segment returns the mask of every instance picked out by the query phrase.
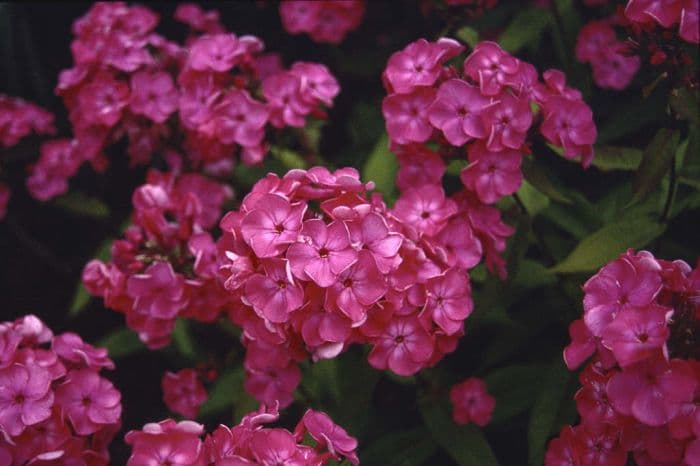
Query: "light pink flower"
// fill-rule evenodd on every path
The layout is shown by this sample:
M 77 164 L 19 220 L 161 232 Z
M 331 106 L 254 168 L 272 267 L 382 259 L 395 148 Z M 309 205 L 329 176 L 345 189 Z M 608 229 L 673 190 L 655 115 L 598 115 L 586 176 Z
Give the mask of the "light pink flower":
M 172 372 L 165 372 L 161 380 L 161 386 L 163 393 L 163 399 L 168 409 L 187 418 L 192 419 L 196 417 L 200 407 L 207 399 L 207 393 L 195 370 L 187 368 L 174 373 Z
M 471 289 L 466 273 L 456 268 L 451 268 L 443 275 L 429 279 L 426 286 L 427 292 L 427 298 L 424 311 L 446 334 L 451 335 L 460 331 L 464 321 L 471 313 L 473 309 L 473 302 L 471 296 Z
M 291 243 L 297 240 L 302 227 L 302 221 L 306 208 L 306 203 L 299 203 L 291 204 L 287 199 L 275 194 L 265 194 L 256 201 L 255 208 L 247 213 L 241 221 L 241 231 L 243 239 L 248 243 L 258 257 L 272 257 L 278 255 Z
M 405 191 L 397 201 L 392 212 L 398 219 L 415 228 L 418 232 L 431 236 L 436 234 L 443 228 L 450 217 L 458 212 L 454 201 L 445 197 L 445 193 L 440 185 L 427 185 L 422 187 Z
M 55 394 L 50 390 L 51 379 L 48 370 L 34 364 L 28 365 L 14 364 L 0 370 L 0 429 L 13 437 L 19 434 L 28 426 L 36 424 L 50 417 Z
M 489 104 L 490 99 L 482 95 L 478 87 L 469 84 L 459 79 L 451 79 L 441 84 L 437 92 L 435 100 L 428 109 L 428 117 L 431 124 L 442 131 L 449 143 L 455 146 L 460 146 L 473 138 L 485 138 L 488 134 L 479 115 L 482 109 Z
M 131 92 L 129 108 L 135 113 L 145 116 L 157 123 L 162 123 L 177 109 L 178 101 L 178 94 L 170 75 L 164 72 L 151 73 L 144 71 L 140 71 L 133 74 L 130 82 Z
M 478 82 L 482 93 L 487 96 L 494 96 L 499 94 L 503 86 L 509 81 L 519 72 L 520 62 L 502 49 L 499 45 L 494 42 L 485 41 L 478 44 L 464 62 L 464 73 L 476 82 Z
M 602 343 L 612 351 L 620 366 L 624 367 L 652 356 L 662 350 L 666 353 L 665 345 L 670 333 L 667 324 L 667 320 L 674 311 L 663 306 L 652 305 L 645 309 L 627 308 L 618 313 L 614 320 L 606 326 L 602 334 Z
M 328 448 L 333 457 L 340 461 L 342 455 L 352 464 L 356 466 L 360 463 L 356 453 L 358 445 L 357 440 L 349 435 L 342 427 L 334 423 L 328 415 L 322 412 L 310 410 L 305 413 L 295 431 L 297 438 L 301 437 L 305 429 L 309 434 L 320 446 Z
M 494 408 L 496 404 L 495 398 L 488 393 L 486 385 L 483 380 L 473 377 L 467 379 L 462 382 L 451 387 L 450 392 L 450 398 L 453 408 L 453 418 L 456 423 L 461 424 L 466 424 L 473 422 L 482 427 L 489 423 Z
M 134 300 L 134 308 L 137 312 L 161 319 L 172 319 L 183 309 L 187 301 L 184 291 L 184 278 L 180 275 L 175 273 L 169 262 L 156 262 L 148 267 L 144 273 L 130 276 L 127 281 L 127 292 Z
M 376 339 L 368 358 L 369 363 L 375 368 L 380 370 L 389 369 L 399 375 L 408 376 L 414 374 L 424 367 L 432 355 L 434 342 L 430 334 L 426 331 L 415 317 L 398 317 L 391 320 L 383 331 Z
M 523 176 L 520 168 L 522 156 L 518 150 L 506 149 L 499 152 L 492 152 L 488 150 L 483 142 L 479 141 L 468 147 L 469 166 L 462 170 L 460 177 L 465 186 L 476 192 L 482 202 L 492 204 L 505 196 L 515 193 L 521 185 Z
M 56 400 L 71 423 L 75 431 L 80 435 L 89 435 L 95 433 L 105 425 L 117 423 L 121 415 L 121 395 L 109 381 L 99 376 L 95 371 L 85 369 L 71 371 L 67 374 L 66 381 L 56 388 Z
M 428 120 L 429 107 L 435 101 L 435 90 L 427 87 L 419 87 L 409 94 L 392 94 L 384 98 L 382 105 L 382 112 L 386 121 L 386 128 L 391 140 L 398 144 L 406 144 L 412 142 L 425 142 L 431 136 L 433 129 Z
M 290 313 L 300 308 L 304 302 L 304 288 L 294 278 L 287 260 L 274 258 L 263 261 L 264 273 L 253 274 L 246 280 L 244 297 L 253 307 L 260 316 L 274 323 L 282 323 L 288 321 Z
M 393 54 L 389 59 L 383 77 L 389 84 L 392 92 L 401 93 L 408 93 L 420 86 L 432 86 L 436 81 L 442 70 L 442 64 L 460 53 L 465 48 L 452 39 L 443 38 L 433 44 L 424 39 L 420 39 L 408 45 L 402 50 Z
M 496 97 L 494 103 L 484 108 L 480 114 L 488 135 L 487 148 L 491 151 L 497 152 L 508 148 L 519 149 L 523 146 L 528 131 L 532 123 L 532 114 L 528 100 L 524 98 L 518 98 L 509 93 L 502 93 Z

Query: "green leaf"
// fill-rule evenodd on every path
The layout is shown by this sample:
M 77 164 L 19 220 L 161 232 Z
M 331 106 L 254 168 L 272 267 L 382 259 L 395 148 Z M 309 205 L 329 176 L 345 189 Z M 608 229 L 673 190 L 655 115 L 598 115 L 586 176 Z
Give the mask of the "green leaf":
M 669 102 L 673 110 L 678 114 L 695 125 L 700 125 L 700 109 L 697 89 L 695 92 L 694 92 L 684 87 L 672 90 Z
M 306 168 L 307 164 L 305 160 L 296 152 L 289 149 L 277 146 L 272 146 L 270 149 L 270 154 L 277 160 L 287 169 L 301 169 Z
M 100 200 L 94 197 L 89 196 L 84 193 L 77 191 L 71 191 L 53 200 L 54 204 L 59 207 L 72 213 L 83 216 L 99 219 L 107 218 L 110 214 L 108 206 Z
M 132 330 L 128 328 L 122 328 L 109 334 L 97 342 L 95 346 L 107 348 L 109 356 L 113 359 L 119 359 L 141 351 L 145 349 L 145 347 L 139 339 L 137 334 Z
M 549 271 L 556 273 L 564 273 L 587 272 L 595 270 L 617 257 L 629 248 L 637 249 L 644 246 L 664 232 L 666 226 L 646 216 L 645 217 L 627 218 L 618 222 L 606 225 L 581 241 L 565 259 Z
M 679 131 L 664 128 L 659 130 L 645 150 L 640 164 L 633 181 L 633 194 L 632 203 L 638 202 L 644 199 L 649 193 L 658 188 L 659 184 L 661 180 L 670 168 L 670 164 L 676 152 L 679 142 Z
M 517 193 L 518 198 L 520 199 L 526 210 L 531 217 L 534 217 L 549 206 L 549 199 L 535 188 L 527 181 L 523 180 L 522 184 Z
M 70 306 L 69 311 L 69 316 L 73 317 L 79 314 L 85 307 L 90 300 L 91 296 L 87 291 L 81 281 L 79 281 Z
M 612 112 L 613 116 L 606 121 L 599 128 L 597 144 L 605 144 L 635 132 L 650 124 L 654 123 L 660 116 L 666 117 L 667 93 L 657 91 L 653 94 L 648 99 L 642 100 L 637 97 L 623 102 L 614 101 L 616 111 Z M 626 111 L 619 111 L 620 108 L 624 108 Z
M 456 33 L 456 37 L 463 42 L 467 44 L 471 47 L 474 48 L 479 41 L 479 33 L 474 29 L 470 27 L 466 26 L 459 29 Z
M 543 264 L 525 258 L 519 265 L 518 271 L 512 281 L 513 285 L 528 289 L 541 287 L 554 284 L 556 282 L 556 278 Z
M 498 462 L 489 444 L 480 429 L 473 424 L 462 426 L 457 425 L 451 418 L 444 403 L 425 398 L 420 401 L 420 410 L 426 425 L 436 442 L 441 445 L 460 466 L 498 466 Z
M 546 442 L 555 429 L 560 426 L 555 425 L 560 406 L 567 392 L 567 387 L 571 374 L 563 363 L 560 356 L 556 360 L 551 366 L 542 381 L 540 393 L 532 408 L 528 426 L 529 460 L 530 464 L 539 466 L 543 464 Z
M 506 29 L 500 36 L 498 41 L 502 48 L 509 52 L 514 53 L 527 46 L 536 46 L 540 39 L 542 34 L 551 22 L 551 15 L 546 14 L 542 9 L 536 8 L 521 9 Z
M 451 176 L 460 176 L 461 171 L 468 166 L 467 160 L 461 159 L 452 159 L 448 164 L 446 168 L 446 173 Z
M 438 448 L 437 444 L 427 430 L 423 427 L 407 431 L 391 432 L 375 441 L 366 448 L 361 450 L 359 456 L 362 464 L 375 465 L 398 466 L 422 464 L 427 464 L 426 461 L 435 453 Z
M 489 393 L 496 398 L 496 404 L 491 422 L 495 424 L 508 420 L 528 410 L 534 403 L 540 391 L 542 376 L 545 366 L 541 364 L 516 364 L 495 370 L 484 377 Z
M 396 192 L 395 180 L 398 169 L 398 163 L 395 156 L 389 150 L 389 143 L 387 135 L 385 133 L 376 144 L 373 150 L 365 164 L 362 171 L 362 177 L 363 181 L 374 181 L 376 190 L 383 194 L 387 199 L 394 199 Z
M 615 146 L 601 146 L 595 148 L 595 155 L 591 164 L 603 171 L 620 170 L 625 170 L 632 171 L 637 169 L 642 159 L 643 152 L 639 149 L 627 147 Z
M 244 380 L 244 370 L 242 366 L 236 368 L 220 374 L 213 386 L 209 391 L 207 399 L 199 410 L 198 417 L 205 418 L 219 415 L 232 408 L 235 408 L 236 414 L 236 418 L 240 419 L 244 415 L 257 407 L 257 402 L 245 391 L 243 386 Z
M 322 400 L 330 397 L 333 402 L 337 404 L 342 398 L 339 381 L 341 377 L 339 372 L 337 359 L 326 359 L 312 363 L 308 369 L 304 371 L 304 377 L 301 382 L 305 389 L 310 393 L 314 400 Z
M 190 325 L 188 321 L 182 318 L 177 318 L 172 335 L 173 342 L 179 353 L 189 360 L 193 361 L 197 359 L 197 350 L 195 342 L 190 333 Z
M 523 161 L 522 168 L 524 179 L 528 181 L 531 185 L 541 193 L 553 200 L 562 203 L 570 204 L 573 202 L 554 185 L 549 176 L 543 169 L 538 166 L 527 156 Z

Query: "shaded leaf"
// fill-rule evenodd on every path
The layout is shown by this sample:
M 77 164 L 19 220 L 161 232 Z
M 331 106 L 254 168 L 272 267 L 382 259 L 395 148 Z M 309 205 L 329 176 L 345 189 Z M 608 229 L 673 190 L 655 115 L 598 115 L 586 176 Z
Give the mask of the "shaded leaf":
M 559 273 L 586 272 L 595 270 L 616 257 L 630 248 L 636 249 L 644 246 L 663 233 L 665 226 L 648 217 L 627 218 L 621 221 L 606 225 L 581 241 L 565 259 L 549 271 Z
M 128 356 L 146 349 L 145 345 L 140 341 L 137 334 L 132 330 L 128 328 L 122 328 L 109 334 L 97 342 L 95 346 L 107 348 L 110 358 L 115 359 L 119 359 Z
M 543 264 L 525 258 L 520 264 L 516 275 L 512 280 L 513 285 L 519 286 L 527 289 L 550 285 L 556 282 L 556 278 Z
M 510 24 L 500 36 L 498 42 L 504 50 L 514 53 L 527 46 L 532 46 L 537 44 L 540 40 L 542 34 L 551 22 L 551 15 L 546 14 L 542 9 L 536 8 L 526 8 L 520 10 Z
M 438 448 L 437 444 L 423 427 L 407 431 L 392 432 L 380 438 L 372 443 L 366 448 L 360 451 L 359 456 L 362 464 L 396 466 L 423 464 L 433 455 Z
M 632 171 L 637 169 L 642 159 L 643 152 L 639 149 L 635 148 L 616 146 L 601 146 L 595 148 L 595 155 L 592 162 L 592 165 L 604 171 L 617 170 L 627 170 Z
M 182 318 L 177 318 L 175 326 L 172 335 L 173 342 L 179 353 L 186 358 L 192 361 L 197 360 L 197 350 L 195 342 L 190 333 L 190 325 L 188 321 Z
M 541 364 L 516 364 L 493 371 L 484 377 L 489 393 L 496 398 L 496 404 L 491 422 L 495 424 L 512 418 L 526 411 L 532 406 L 540 391 L 542 374 L 545 366 Z
M 59 207 L 72 213 L 79 215 L 98 219 L 102 219 L 108 217 L 110 213 L 108 206 L 100 200 L 94 197 L 89 196 L 84 193 L 77 191 L 70 191 L 54 200 L 54 204 Z
M 270 154 L 281 163 L 287 169 L 301 169 L 306 168 L 307 164 L 301 155 L 296 152 L 289 149 L 277 146 L 272 146 L 270 149 Z
M 253 410 L 257 407 L 257 403 L 244 389 L 244 370 L 242 365 L 232 370 L 220 374 L 213 386 L 209 391 L 207 400 L 201 407 L 199 411 L 199 417 L 208 417 L 220 414 L 235 407 L 236 421 L 249 412 Z
M 644 199 L 647 195 L 658 187 L 660 181 L 670 168 L 670 164 L 676 152 L 679 142 L 679 132 L 664 128 L 659 130 L 650 143 L 644 151 L 643 157 L 633 181 L 633 195 L 632 202 L 638 202 Z
M 522 169 L 524 178 L 536 189 L 541 193 L 545 195 L 549 198 L 555 201 L 570 204 L 573 202 L 557 188 L 550 179 L 549 175 L 541 168 L 536 165 L 528 156 L 523 160 Z
M 669 102 L 673 110 L 678 114 L 695 125 L 700 125 L 700 109 L 697 89 L 695 92 L 685 87 L 672 90 Z
M 549 206 L 549 199 L 535 188 L 527 181 L 523 180 L 522 184 L 517 193 L 518 197 L 531 217 L 534 217 Z
M 464 426 L 457 425 L 451 418 L 444 403 L 438 402 L 425 398 L 420 401 L 420 410 L 426 425 L 436 442 L 441 445 L 460 466 L 497 466 L 498 462 L 491 448 L 479 427 L 472 424 Z
M 546 442 L 555 429 L 559 427 L 555 424 L 559 412 L 559 408 L 567 392 L 567 387 L 571 374 L 567 369 L 560 357 L 558 357 L 548 370 L 543 379 L 539 395 L 535 402 L 531 411 L 528 427 L 529 459 L 529 464 L 538 466 L 543 464 Z
M 69 311 L 69 316 L 75 316 L 79 314 L 85 307 L 90 300 L 91 296 L 87 291 L 81 281 L 79 281 L 70 306 Z
M 458 39 L 473 48 L 479 41 L 479 33 L 474 29 L 470 27 L 466 26 L 459 29 L 455 34 Z
M 362 171 L 362 177 L 363 181 L 374 181 L 377 191 L 381 192 L 386 198 L 393 199 L 396 193 L 396 189 L 395 180 L 398 169 L 398 163 L 395 156 L 389 150 L 389 143 L 387 135 L 385 133 L 376 144 L 373 150 L 365 164 Z

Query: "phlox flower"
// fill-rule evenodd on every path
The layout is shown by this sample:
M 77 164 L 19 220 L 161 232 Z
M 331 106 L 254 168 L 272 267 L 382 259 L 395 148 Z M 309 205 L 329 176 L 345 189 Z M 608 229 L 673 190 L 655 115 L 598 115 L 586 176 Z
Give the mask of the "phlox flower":
M 489 204 L 494 203 L 504 196 L 515 193 L 521 185 L 523 176 L 520 167 L 522 159 L 522 154 L 518 150 L 507 149 L 497 152 L 490 152 L 483 142 L 477 142 L 469 146 L 468 153 L 470 165 L 461 171 L 460 177 L 465 186 L 476 192 L 482 202 Z
M 428 109 L 428 117 L 431 124 L 442 131 L 449 143 L 455 146 L 460 146 L 473 138 L 485 138 L 488 134 L 487 130 L 479 116 L 482 109 L 490 103 L 490 99 L 481 94 L 479 88 L 458 79 L 452 79 L 442 83 L 437 92 L 435 100 Z
M 473 422 L 482 427 L 489 423 L 494 408 L 496 404 L 496 399 L 487 392 L 487 387 L 483 380 L 477 378 L 471 377 L 458 384 L 451 387 L 449 395 L 453 408 L 453 418 L 456 423 L 461 424 L 466 424 Z
M 164 373 L 161 382 L 164 401 L 170 410 L 187 418 L 192 419 L 196 417 L 200 406 L 207 400 L 207 393 L 195 370 L 187 368 L 174 373 L 169 371 Z

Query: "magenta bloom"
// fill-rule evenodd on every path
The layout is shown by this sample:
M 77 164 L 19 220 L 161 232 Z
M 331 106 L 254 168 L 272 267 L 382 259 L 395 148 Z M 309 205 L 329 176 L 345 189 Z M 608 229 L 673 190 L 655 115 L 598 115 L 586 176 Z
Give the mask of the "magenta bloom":
M 355 326 L 364 322 L 368 308 L 382 297 L 388 289 L 385 279 L 378 269 L 371 253 L 365 249 L 358 253 L 358 260 L 349 268 L 339 274 L 338 279 L 328 290 L 326 296 L 326 302 L 335 304 L 343 314 L 350 318 Z
M 301 466 L 307 464 L 305 455 L 293 436 L 289 431 L 282 429 L 265 429 L 254 432 L 250 440 L 250 450 L 257 463 L 263 465 Z
M 521 185 L 523 176 L 520 167 L 522 160 L 522 155 L 518 150 L 506 149 L 499 152 L 490 152 L 482 141 L 469 145 L 468 152 L 470 165 L 461 171 L 460 177 L 465 186 L 477 193 L 481 201 L 487 204 L 494 203 L 504 196 L 509 195 L 517 191 Z
M 300 308 L 304 302 L 304 290 L 301 284 L 295 281 L 287 259 L 267 259 L 263 264 L 265 273 L 252 275 L 246 280 L 244 297 L 253 307 L 260 316 L 274 323 L 282 323 L 288 321 L 290 313 Z
M 593 157 L 593 151 L 592 146 L 597 138 L 597 131 L 591 110 L 582 100 L 571 100 L 565 97 L 553 96 L 545 100 L 544 107 L 545 118 L 540 128 L 540 132 L 548 141 L 557 146 L 563 148 L 565 157 L 570 159 L 580 155 L 583 167 L 589 166 Z
M 481 242 L 475 235 L 473 229 L 467 220 L 459 217 L 455 217 L 449 221 L 445 228 L 438 234 L 437 239 L 439 246 L 445 253 L 444 261 L 451 267 L 460 267 L 464 269 L 469 269 L 477 265 L 481 259 L 483 254 L 483 250 Z
M 518 98 L 507 92 L 499 95 L 494 103 L 484 108 L 481 113 L 482 120 L 488 134 L 487 149 L 497 152 L 506 148 L 519 149 L 524 144 L 527 133 L 532 123 L 532 114 L 528 100 L 524 98 Z
M 69 372 L 65 382 L 56 388 L 56 400 L 71 423 L 75 431 L 80 435 L 89 435 L 99 430 L 104 425 L 117 423 L 121 415 L 121 395 L 109 381 L 99 376 L 96 372 L 84 369 Z
M 260 402 L 269 405 L 279 402 L 280 409 L 286 407 L 292 403 L 294 391 L 301 381 L 301 371 L 295 363 L 291 363 L 285 367 L 279 368 L 270 368 L 266 370 L 247 370 L 244 385 L 245 389 L 256 398 Z
M 191 421 L 182 421 L 178 423 L 169 419 L 156 424 L 152 423 L 146 424 L 141 431 L 129 431 L 125 437 L 125 442 L 132 446 L 132 454 L 127 462 L 127 466 L 160 465 L 167 464 L 181 466 L 202 466 L 206 464 L 203 445 L 200 436 L 204 431 L 203 426 Z
M 458 79 L 453 79 L 443 82 L 437 92 L 436 98 L 428 110 L 428 117 L 431 124 L 442 131 L 449 143 L 455 146 L 460 146 L 473 138 L 485 138 L 488 134 L 479 115 L 481 111 L 490 101 L 487 97 L 483 96 L 478 88 Z
M 626 88 L 630 83 L 640 67 L 641 61 L 639 56 L 625 54 L 625 43 L 616 43 L 614 44 L 608 44 L 603 50 L 600 55 L 591 62 L 592 66 L 594 82 L 600 87 L 605 89 L 622 90 Z
M 451 268 L 443 275 L 429 279 L 427 285 L 427 298 L 424 311 L 447 335 L 455 334 L 462 328 L 463 322 L 471 313 L 473 309 L 473 302 L 471 296 L 471 288 L 466 273 L 456 268 Z
M 693 372 L 687 362 L 680 360 L 665 361 L 662 357 L 652 358 L 633 365 L 614 375 L 607 384 L 607 392 L 616 410 L 625 415 L 631 415 L 640 422 L 650 426 L 659 426 L 665 424 L 677 415 L 682 404 L 690 401 L 698 384 Z
M 574 431 L 571 426 L 566 425 L 562 429 L 558 437 L 555 438 L 550 441 L 545 455 L 545 466 L 575 466 L 577 462 L 574 450 Z
M 493 411 L 496 403 L 495 398 L 488 393 L 486 385 L 483 380 L 473 377 L 451 387 L 449 396 L 453 407 L 453 418 L 456 423 L 461 424 L 466 424 L 473 422 L 482 427 L 489 423 Z
M 163 399 L 169 410 L 190 419 L 195 418 L 201 405 L 207 400 L 207 392 L 199 379 L 196 370 L 189 369 L 183 369 L 175 373 L 169 372 L 165 372 L 162 378 L 161 383 L 163 394 Z
M 431 184 L 435 185 L 440 183 L 445 172 L 445 164 L 437 153 L 422 146 L 409 145 L 400 147 L 396 149 L 396 155 L 399 162 L 399 170 L 396 180 L 397 187 L 402 191 L 415 187 Z
M 700 6 L 698 2 L 694 0 L 684 0 L 681 14 L 679 34 L 686 41 L 697 45 L 700 41 L 699 21 L 700 11 Z M 700 459 L 700 442 L 696 441 L 695 444 L 695 457 Z M 689 465 L 692 462 L 688 461 Z
M 565 347 L 563 354 L 564 360 L 568 368 L 572 370 L 579 366 L 596 351 L 596 341 L 588 328 L 581 318 L 572 322 L 569 327 L 569 335 L 571 339 L 571 343 Z
M 476 82 L 478 82 L 482 93 L 487 96 L 495 96 L 499 94 L 503 86 L 513 79 L 519 71 L 520 66 L 520 62 L 502 49 L 498 44 L 494 42 L 485 41 L 478 44 L 464 62 L 464 73 Z
M 441 186 L 437 185 L 428 185 L 415 189 L 405 191 L 397 201 L 394 207 L 393 213 L 398 219 L 415 228 L 418 232 L 431 236 L 437 234 L 444 226 L 450 217 L 457 213 L 457 208 L 453 200 L 445 198 L 445 194 Z
M 405 376 L 413 375 L 421 369 L 426 366 L 433 353 L 434 341 L 430 334 L 426 331 L 415 317 L 396 317 L 391 320 L 383 331 L 377 338 L 368 358 L 370 365 L 379 370 L 389 369 L 397 374 Z
M 435 83 L 441 72 L 443 63 L 461 53 L 464 47 L 452 39 L 443 38 L 433 44 L 424 39 L 420 39 L 410 44 L 400 51 L 393 54 L 389 59 L 384 75 L 385 80 L 389 83 L 393 92 L 400 93 L 408 93 L 420 86 L 431 86 Z
M 336 44 L 340 43 L 348 32 L 357 28 L 362 20 L 365 5 L 364 0 L 328 0 L 323 2 L 304 0 L 285 0 L 280 3 L 279 11 L 284 29 L 291 34 L 308 33 L 314 41 Z
M 625 15 L 629 20 L 640 23 L 648 23 L 654 21 L 667 28 L 678 22 L 683 8 L 683 0 L 630 0 L 625 9 Z
M 143 71 L 132 74 L 130 82 L 131 86 L 130 109 L 137 114 L 143 115 L 157 123 L 163 123 L 178 107 L 178 94 L 170 75 L 164 72 L 150 73 Z
M 28 426 L 36 424 L 50 417 L 54 399 L 54 395 L 50 388 L 51 380 L 49 372 L 36 364 L 26 365 L 16 363 L 10 366 L 0 370 L 0 429 L 13 437 L 19 434 Z
M 270 118 L 270 123 L 274 126 L 280 128 L 286 126 L 303 127 L 305 123 L 305 116 L 312 111 L 313 106 L 306 101 L 301 91 L 302 79 L 292 72 L 280 72 L 265 79 L 262 84 L 263 94 L 269 105 L 271 111 Z
M 78 100 L 80 112 L 76 115 L 82 126 L 88 126 L 94 124 L 99 124 L 109 127 L 113 127 L 118 123 L 122 116 L 123 109 L 129 104 L 129 88 L 124 82 L 117 80 L 110 74 L 105 72 L 97 75 L 92 82 L 85 84 L 80 90 L 78 94 Z
M 611 349 L 620 366 L 624 367 L 647 358 L 659 352 L 663 348 L 670 333 L 667 324 L 667 320 L 674 311 L 663 306 L 653 305 L 645 309 L 628 308 L 620 312 L 610 324 L 606 326 L 602 334 L 602 344 Z
M 220 34 L 208 35 L 203 36 L 193 43 L 190 50 L 188 63 L 191 68 L 200 71 L 204 71 L 209 70 L 217 72 L 226 72 L 232 69 L 237 63 L 239 59 L 245 52 L 245 48 L 241 46 L 239 41 L 234 34 L 218 33 Z
M 77 367 L 84 367 L 98 370 L 103 367 L 109 369 L 114 369 L 114 363 L 108 356 L 108 352 L 106 348 L 97 348 L 83 341 L 80 336 L 74 333 L 67 332 L 56 336 L 52 342 L 52 348 L 55 353 L 65 361 L 72 363 Z
M 607 47 L 612 44 L 618 41 L 614 30 L 608 21 L 591 21 L 582 27 L 578 33 L 575 54 L 578 61 L 585 63 L 599 60 Z
M 287 199 L 275 194 L 267 194 L 260 197 L 255 204 L 255 208 L 247 213 L 241 222 L 241 230 L 243 239 L 248 243 L 258 257 L 272 257 L 278 255 L 291 243 L 297 240 L 302 227 L 302 221 L 306 208 L 306 204 L 302 203 L 291 204 Z
M 342 221 L 335 221 L 328 225 L 319 219 L 312 219 L 304 222 L 301 233 L 302 241 L 292 244 L 287 251 L 287 258 L 290 263 L 292 272 L 296 277 L 304 280 L 311 279 L 320 287 L 328 287 L 335 283 L 339 274 L 351 266 L 357 259 L 357 252 L 351 247 L 347 228 Z
M 342 427 L 334 423 L 332 419 L 325 413 L 308 409 L 305 413 L 296 429 L 295 434 L 299 437 L 303 430 L 307 430 L 309 434 L 321 447 L 327 447 L 333 457 L 340 461 L 342 456 L 355 466 L 359 465 L 359 460 L 355 451 L 358 446 L 357 440 L 349 435 Z
M 292 66 L 290 71 L 301 79 L 300 92 L 303 98 L 311 104 L 316 104 L 318 100 L 328 106 L 332 105 L 333 100 L 340 91 L 340 87 L 336 79 L 330 72 L 326 66 L 317 63 L 303 62 L 295 62 Z
M 184 293 L 184 278 L 174 272 L 169 262 L 156 262 L 148 267 L 144 273 L 130 276 L 127 281 L 127 292 L 134 300 L 134 308 L 138 313 L 146 314 L 159 319 L 173 319 L 187 303 L 187 299 Z
M 350 225 L 352 242 L 360 243 L 365 249 L 369 250 L 380 272 L 387 273 L 395 266 L 396 261 L 400 259 L 397 255 L 403 241 L 403 236 L 390 230 L 385 219 L 377 213 L 371 213 L 363 218 L 358 228 L 354 223 Z
M 245 147 L 254 147 L 260 144 L 264 136 L 264 127 L 268 119 L 269 111 L 265 105 L 251 98 L 247 91 L 234 89 L 227 93 L 216 107 L 217 116 L 213 123 L 218 139 L 225 144 L 236 143 Z
M 392 94 L 384 98 L 382 105 L 382 112 L 386 121 L 386 128 L 391 140 L 399 144 L 405 144 L 411 142 L 425 142 L 431 136 L 433 129 L 428 120 L 428 109 L 435 99 L 435 90 L 427 87 L 421 87 L 408 94 Z

